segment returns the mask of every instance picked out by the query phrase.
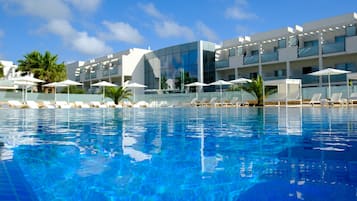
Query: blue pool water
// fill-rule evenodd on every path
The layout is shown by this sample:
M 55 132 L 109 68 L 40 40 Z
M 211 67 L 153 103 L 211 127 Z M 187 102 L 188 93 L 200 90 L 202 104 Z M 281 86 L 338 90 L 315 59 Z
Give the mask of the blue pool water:
M 311 200 L 315 201 L 338 200 L 357 200 L 357 108 L 273 108 L 174 108 L 152 109 L 98 109 L 42 110 L 21 109 L 0 111 L 0 142 L 5 143 L 0 148 L 0 200 L 250 200 L 262 201 L 267 200 Z

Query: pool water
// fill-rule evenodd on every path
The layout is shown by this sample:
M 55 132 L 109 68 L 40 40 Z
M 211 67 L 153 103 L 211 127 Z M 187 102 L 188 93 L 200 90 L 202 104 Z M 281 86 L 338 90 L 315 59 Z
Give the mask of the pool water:
M 34 110 L 28 109 L 0 110 L 0 142 L 5 143 L 0 148 L 0 200 L 250 200 L 262 201 L 267 200 L 322 200 L 357 200 L 357 108 L 216 108 L 106 109 Z

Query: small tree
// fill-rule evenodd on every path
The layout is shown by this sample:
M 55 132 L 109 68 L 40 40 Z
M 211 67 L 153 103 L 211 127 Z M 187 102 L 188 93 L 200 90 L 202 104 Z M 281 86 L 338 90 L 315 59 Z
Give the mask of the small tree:
M 105 92 L 106 97 L 108 97 L 112 99 L 115 103 L 116 104 L 118 104 L 121 100 L 125 99 L 129 99 L 132 94 L 130 91 L 125 88 L 121 86 L 119 87 L 107 87 L 106 90 L 106 94 Z
M 4 66 L 0 61 L 0 77 L 1 79 L 4 75 L 4 69 L 3 71 Z
M 257 106 L 261 106 L 265 105 L 263 103 L 263 89 L 264 85 L 262 77 L 259 75 L 257 78 L 252 80 L 253 81 L 244 85 L 240 86 L 240 88 L 256 97 L 257 101 Z M 276 93 L 276 88 L 266 88 L 265 93 L 265 97 L 266 97 L 274 93 Z

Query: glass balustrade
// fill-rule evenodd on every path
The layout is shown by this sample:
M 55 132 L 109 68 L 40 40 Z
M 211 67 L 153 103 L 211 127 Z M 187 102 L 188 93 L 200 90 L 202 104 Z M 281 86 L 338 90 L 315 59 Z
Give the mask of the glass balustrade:
M 345 43 L 343 42 L 336 42 L 338 43 L 333 43 L 325 44 L 322 46 L 322 50 L 323 54 L 327 54 L 332 53 L 341 52 L 345 51 Z
M 305 57 L 318 55 L 318 46 L 312 46 L 310 47 L 299 48 L 298 50 L 298 57 Z
M 216 61 L 215 63 L 215 67 L 218 68 L 222 68 L 229 67 L 229 60 L 219 60 L 221 61 Z
M 253 55 L 251 56 L 246 56 L 244 57 L 244 61 L 243 61 L 245 65 L 258 63 L 259 61 L 259 55 Z
M 278 52 L 273 52 L 269 53 L 265 53 L 261 55 L 261 59 L 262 63 L 267 62 L 273 61 L 277 61 L 278 59 Z

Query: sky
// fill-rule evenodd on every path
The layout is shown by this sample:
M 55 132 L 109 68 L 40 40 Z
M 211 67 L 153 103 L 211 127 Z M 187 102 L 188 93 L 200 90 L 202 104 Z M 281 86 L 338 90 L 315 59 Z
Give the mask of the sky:
M 16 62 L 23 57 L 34 50 L 42 52 L 49 51 L 53 54 L 58 56 L 58 62 L 86 61 L 98 57 L 132 48 L 142 48 L 155 50 L 179 44 L 200 40 L 210 41 L 219 44 L 226 40 L 290 26 L 300 25 L 304 23 L 321 19 L 350 13 L 357 12 L 357 0 L 302 0 L 298 1 L 282 0 L 184 0 L 177 1 L 161 0 L 144 1 L 122 0 L 0 0 L 0 60 L 8 60 Z

